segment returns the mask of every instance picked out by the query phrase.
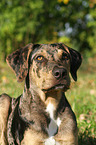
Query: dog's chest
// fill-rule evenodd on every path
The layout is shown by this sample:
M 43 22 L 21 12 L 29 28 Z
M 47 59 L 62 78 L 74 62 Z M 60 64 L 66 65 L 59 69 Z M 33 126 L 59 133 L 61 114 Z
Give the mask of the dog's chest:
M 50 142 L 54 142 L 50 144 L 54 145 L 55 143 L 55 139 L 54 141 L 53 136 L 57 133 L 58 129 L 59 125 L 60 127 L 61 121 L 59 117 L 56 119 L 54 119 L 54 114 L 55 108 L 53 104 L 51 103 L 49 103 L 46 109 L 46 112 L 48 112 L 50 116 L 51 120 L 46 130 L 47 130 L 47 132 L 49 136 L 50 137 L 46 140 L 45 145 L 47 145 L 49 141 Z

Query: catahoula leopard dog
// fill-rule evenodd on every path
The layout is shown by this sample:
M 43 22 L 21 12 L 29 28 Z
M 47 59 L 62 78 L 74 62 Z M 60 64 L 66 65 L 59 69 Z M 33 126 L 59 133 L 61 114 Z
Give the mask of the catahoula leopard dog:
M 66 90 L 70 88 L 70 81 L 69 72 L 74 80 L 77 81 L 77 71 L 81 64 L 82 60 L 80 53 L 65 45 L 61 43 L 56 44 L 29 44 L 23 48 L 17 50 L 11 54 L 7 58 L 7 62 L 11 67 L 14 71 L 19 82 L 25 80 L 25 84 L 23 94 L 15 99 L 16 98 L 12 98 L 6 94 L 2 94 L 0 97 L 0 144 L 5 145 L 9 144 L 10 145 L 78 145 L 78 131 L 77 126 L 76 119 L 71 107 L 66 98 L 65 95 Z

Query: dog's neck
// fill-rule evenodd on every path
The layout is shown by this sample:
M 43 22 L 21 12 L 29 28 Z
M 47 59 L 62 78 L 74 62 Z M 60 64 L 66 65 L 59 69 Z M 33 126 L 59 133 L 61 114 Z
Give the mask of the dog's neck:
M 40 90 L 39 90 L 37 94 L 37 90 L 30 88 L 32 89 L 27 89 L 25 84 L 25 88 L 21 98 L 20 97 L 20 102 L 19 107 L 23 118 L 28 118 L 26 119 L 31 120 L 33 116 L 34 111 L 36 110 L 35 108 L 39 109 L 36 111 L 39 112 L 40 112 L 41 109 L 45 114 L 48 113 L 50 114 L 50 107 L 54 108 L 53 109 L 53 114 L 54 112 L 56 113 L 59 106 L 60 106 L 60 101 L 62 104 L 62 99 L 64 103 L 64 94 L 62 97 L 62 91 L 60 90 L 56 91 L 58 90 L 54 91 L 55 90 L 48 92 L 44 92 Z
M 62 94 L 61 90 L 56 91 L 58 90 L 54 91 L 51 91 L 46 93 L 46 98 L 44 104 L 45 102 L 46 107 L 50 106 L 48 105 L 51 104 L 53 105 L 55 110 L 57 109 L 59 103 L 62 96 Z
M 57 90 L 45 91 L 40 90 L 42 89 L 36 88 L 35 89 L 33 88 L 30 89 L 31 94 L 33 97 L 34 100 L 36 95 L 36 98 L 38 96 L 41 101 L 45 104 L 45 107 L 47 107 L 49 103 L 53 104 L 54 108 L 57 108 L 59 103 L 62 96 L 62 91 L 61 90 Z
M 46 106 L 50 103 L 54 104 L 54 105 L 57 109 L 58 103 L 59 103 L 62 96 L 62 90 L 57 90 L 43 91 L 43 90 L 39 88 L 35 85 L 34 86 L 31 84 L 29 89 L 28 90 L 25 83 L 25 91 L 27 95 L 29 91 L 31 95 L 32 95 L 33 99 L 37 101 L 37 95 L 40 100 L 41 98 L 41 100 L 45 105 Z M 24 94 L 25 96 L 25 93 Z

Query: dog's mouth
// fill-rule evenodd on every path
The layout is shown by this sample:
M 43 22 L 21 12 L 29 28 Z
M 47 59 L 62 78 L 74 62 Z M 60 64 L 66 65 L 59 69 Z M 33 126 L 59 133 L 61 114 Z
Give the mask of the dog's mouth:
M 46 89 L 42 89 L 42 91 L 47 92 L 53 90 L 61 90 L 65 91 L 70 88 L 68 87 L 70 86 L 67 86 L 63 84 L 58 84 L 56 85 L 55 85 L 50 88 Z

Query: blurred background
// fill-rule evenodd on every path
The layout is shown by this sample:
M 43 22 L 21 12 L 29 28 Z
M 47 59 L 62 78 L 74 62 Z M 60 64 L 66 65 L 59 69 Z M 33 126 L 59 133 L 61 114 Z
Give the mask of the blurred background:
M 71 47 L 77 50 L 82 54 L 83 58 L 83 62 L 81 67 L 78 73 L 78 80 L 75 84 L 73 80 L 72 81 L 71 89 L 67 93 L 67 97 L 77 117 L 79 132 L 79 145 L 96 145 L 96 0 L 0 0 L 0 94 L 4 92 L 7 93 L 13 97 L 16 97 L 22 93 L 24 87 L 24 83 L 17 83 L 15 75 L 6 63 L 6 56 L 17 49 L 22 47 L 29 43 L 57 43 L 62 42 Z
M 46 43 L 63 42 L 71 47 L 72 47 L 78 50 L 87 56 L 93 56 L 96 52 L 96 0 L 26 0 L 15 0 L 17 1 L 11 0 L 1 0 L 0 3 L 0 53 L 4 61 L 7 55 L 16 49 L 21 47 L 31 42 L 34 43 Z

